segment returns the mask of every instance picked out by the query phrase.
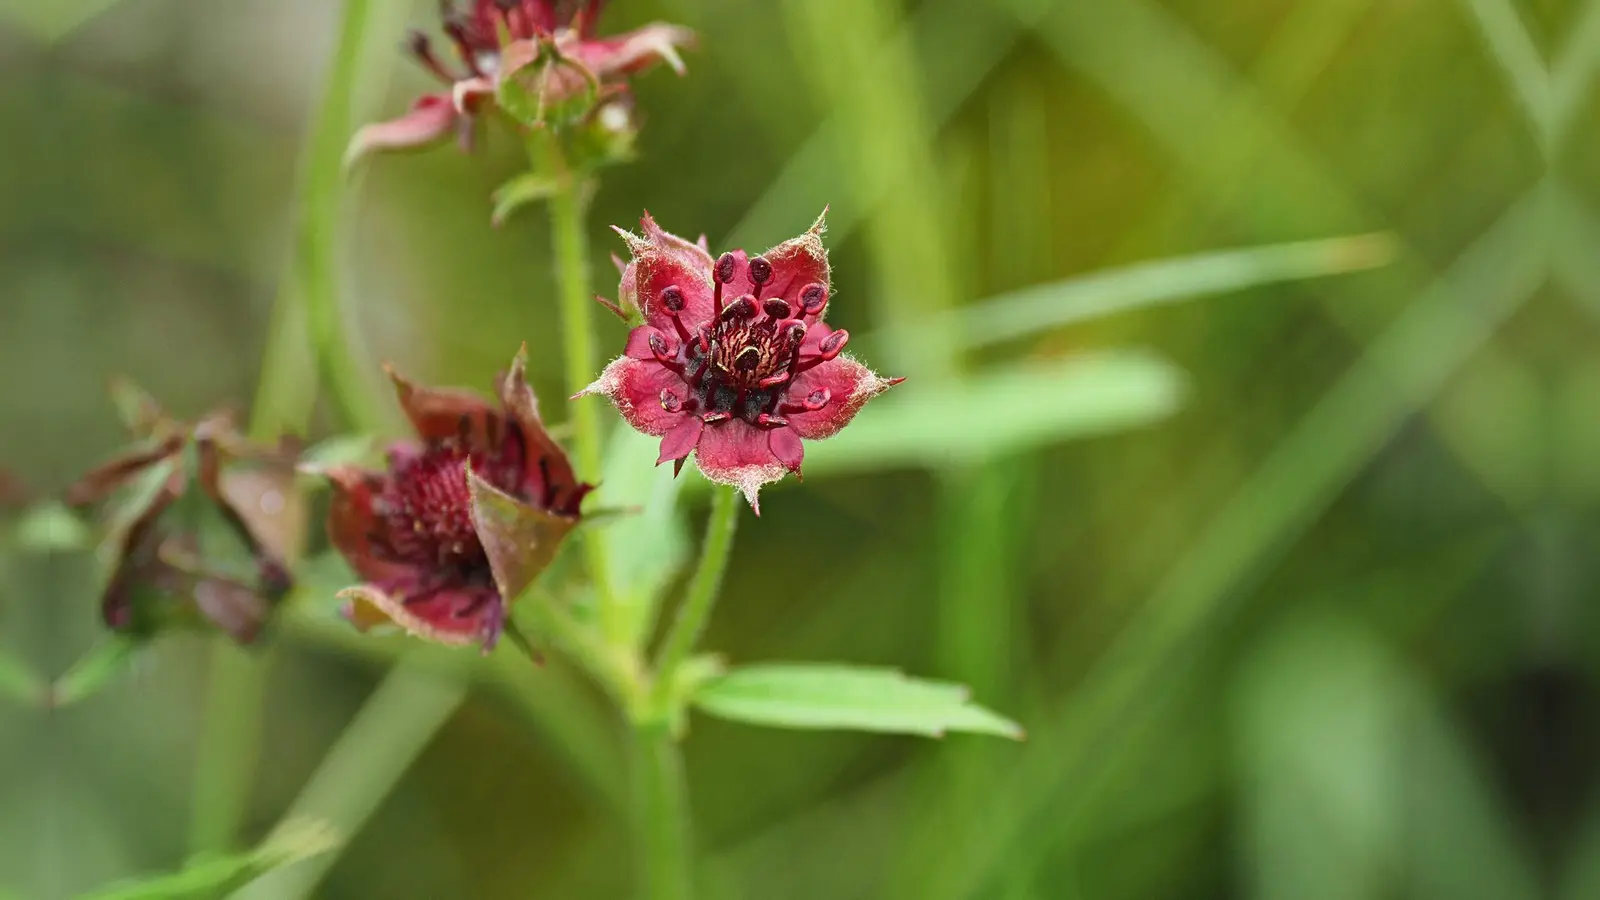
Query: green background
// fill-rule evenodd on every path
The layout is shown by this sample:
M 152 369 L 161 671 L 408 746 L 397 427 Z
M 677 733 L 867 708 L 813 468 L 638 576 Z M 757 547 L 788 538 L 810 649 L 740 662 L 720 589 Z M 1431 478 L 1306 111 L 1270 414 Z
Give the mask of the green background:
M 701 33 L 684 80 L 662 69 L 639 78 L 640 160 L 606 174 L 592 213 L 596 281 L 612 294 L 609 223 L 631 226 L 646 206 L 670 230 L 757 250 L 800 232 L 829 203 L 836 295 L 828 316 L 865 359 L 939 399 L 886 423 L 890 450 L 859 449 L 767 493 L 761 519 L 745 518 L 709 645 L 734 661 L 840 659 L 959 681 L 1029 730 L 1026 743 L 764 730 L 695 716 L 685 749 L 707 898 L 1582 898 L 1600 896 L 1600 819 L 1596 497 L 1600 490 L 1600 331 L 1599 0 L 691 0 L 615 3 L 608 30 L 667 18 Z M 252 397 L 270 309 L 293 254 L 297 160 L 336 41 L 339 4 L 313 0 L 3 0 L 0 10 L 0 463 L 47 495 L 123 440 L 103 384 L 126 373 L 185 416 Z M 322 783 L 319 808 L 375 814 L 334 856 L 316 897 L 616 897 L 629 890 L 623 729 L 560 660 L 464 682 L 448 657 L 390 692 L 350 768 L 372 779 Z M 421 379 L 483 388 L 524 338 L 548 419 L 566 418 L 547 227 L 535 210 L 490 229 L 488 194 L 518 166 L 516 143 L 496 133 L 474 157 L 449 149 L 374 159 L 348 185 L 336 264 L 362 367 L 390 358 Z M 170 637 L 96 698 L 58 712 L 0 706 L 0 894 L 54 899 L 132 874 L 177 869 L 188 852 L 210 647 L 200 637 Z M 267 699 L 241 839 L 269 832 L 381 678 L 397 644 L 348 640 L 322 597 L 265 649 Z M 1379 232 L 1393 240 L 1389 266 L 1313 280 L 1270 278 L 1270 257 L 1245 257 L 1244 270 L 1274 283 L 1191 299 L 1194 267 L 1152 275 L 1172 304 L 1000 326 L 984 298 L 1136 263 L 1227 249 Z M 0 646 L 42 673 L 59 674 L 96 639 L 94 571 L 86 554 L 0 556 Z M 431 83 L 396 50 L 408 24 L 432 28 L 432 3 L 375 3 L 357 64 L 356 121 L 393 115 Z M 1107 364 L 1083 377 L 974 400 L 963 389 L 1080 355 Z M 1080 281 L 1039 301 L 1047 311 L 1105 302 L 1112 289 Z M 1372 262 L 1374 238 L 1318 258 L 1328 271 Z M 601 320 L 601 346 L 620 351 L 623 327 Z M 268 884 L 251 896 L 301 896 Z

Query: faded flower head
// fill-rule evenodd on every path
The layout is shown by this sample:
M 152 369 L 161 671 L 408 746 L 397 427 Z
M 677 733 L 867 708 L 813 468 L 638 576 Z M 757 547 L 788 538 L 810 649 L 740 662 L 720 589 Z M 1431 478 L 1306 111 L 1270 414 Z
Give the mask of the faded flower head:
M 676 49 L 693 41 L 691 30 L 659 22 L 613 37 L 599 37 L 594 31 L 604 0 L 468 0 L 464 10 L 453 0 L 440 0 L 441 27 L 452 49 L 448 55 L 438 52 L 427 35 L 414 31 L 407 46 L 412 56 L 447 89 L 421 96 L 407 113 L 392 121 L 367 126 L 357 133 L 346 154 L 349 162 L 372 150 L 414 147 L 457 133 L 464 145 L 471 142 L 475 120 L 485 106 L 516 99 L 510 112 L 518 119 L 544 122 L 547 112 L 572 100 L 592 94 L 592 101 L 573 115 L 586 120 L 605 106 L 604 101 L 627 93 L 626 76 L 663 61 L 681 75 L 685 69 Z M 522 109 L 524 97 L 532 108 Z
M 417 386 L 390 370 L 400 402 L 421 440 L 390 447 L 387 472 L 369 471 L 348 465 L 320 469 L 336 489 L 327 524 L 331 541 L 365 582 L 339 594 L 349 601 L 344 613 L 361 629 L 390 620 L 416 636 L 448 644 L 480 643 L 487 652 L 503 631 L 508 606 L 553 558 L 563 538 L 579 523 L 581 502 L 592 486 L 577 481 L 565 452 L 548 435 L 539 416 L 536 399 L 525 378 L 526 347 L 500 380 L 498 408 L 473 392 Z
M 642 220 L 643 237 L 619 230 L 632 254 L 619 286 L 620 302 L 639 311 L 644 322 L 630 332 L 625 351 L 583 393 L 604 393 L 634 428 L 662 439 L 658 464 L 672 459 L 679 469 L 691 452 L 706 478 L 739 488 L 756 510 L 759 487 L 801 470 L 804 440 L 823 440 L 843 428 L 867 401 L 903 379 L 884 379 L 842 352 L 850 335 L 822 322 L 830 297 L 829 263 L 822 242 L 823 216 L 805 233 L 752 258 L 737 250 L 713 259 L 706 247 L 663 231 L 647 213 Z
M 254 444 L 240 436 L 227 413 L 212 413 L 194 425 L 171 419 L 146 395 L 124 382 L 113 388 L 138 443 L 82 476 L 64 497 L 70 505 L 83 506 L 109 500 L 109 536 L 104 546 L 112 561 L 112 574 L 101 599 L 104 623 L 115 631 L 147 637 L 165 627 L 216 627 L 240 643 L 253 642 L 292 583 L 287 562 L 296 554 L 303 529 L 298 498 L 293 489 L 294 461 L 298 448 L 293 440 L 271 447 Z

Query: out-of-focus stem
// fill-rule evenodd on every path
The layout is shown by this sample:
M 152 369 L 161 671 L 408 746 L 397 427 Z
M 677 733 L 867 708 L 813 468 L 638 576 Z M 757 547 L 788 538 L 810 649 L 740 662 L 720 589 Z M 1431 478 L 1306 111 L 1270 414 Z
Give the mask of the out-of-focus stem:
M 316 371 L 321 371 L 348 425 L 368 429 L 377 426 L 379 405 L 348 349 L 339 297 L 336 262 L 344 144 L 351 132 L 352 106 L 371 0 L 345 0 L 338 40 L 317 117 L 302 158 L 299 216 L 293 258 L 276 299 L 250 431 L 256 439 L 271 439 L 286 431 L 304 432 L 309 424 L 316 396 Z M 229 847 L 247 808 L 259 751 L 266 664 L 218 637 L 213 648 L 204 721 L 196 762 L 190 841 L 194 852 L 217 851 Z
M 640 724 L 635 730 L 633 776 L 636 817 L 634 828 L 637 844 L 636 878 L 639 883 L 636 895 L 653 900 L 686 900 L 692 896 L 691 833 L 680 750 L 665 722 Z

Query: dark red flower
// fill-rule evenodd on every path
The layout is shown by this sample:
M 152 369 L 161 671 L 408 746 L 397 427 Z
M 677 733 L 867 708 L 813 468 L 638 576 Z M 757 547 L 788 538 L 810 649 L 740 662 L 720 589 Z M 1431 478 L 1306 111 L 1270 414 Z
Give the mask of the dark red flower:
M 578 3 L 555 0 L 469 0 L 465 12 L 450 0 L 440 0 L 442 28 L 454 50 L 455 62 L 448 61 L 435 51 L 427 35 L 414 31 L 408 49 L 423 67 L 449 87 L 443 91 L 422 95 L 405 115 L 393 120 L 368 126 L 357 133 L 346 154 L 349 162 L 372 150 L 410 147 L 428 143 L 455 133 L 468 142 L 476 115 L 486 103 L 493 103 L 502 80 L 542 59 L 551 62 L 534 77 L 533 89 L 541 105 L 555 105 L 597 85 L 604 93 L 623 90 L 622 78 L 662 60 L 681 75 L 685 69 L 676 49 L 693 41 L 691 30 L 657 22 L 615 37 L 601 38 L 594 31 L 603 3 L 599 0 Z
M 526 348 L 500 380 L 498 408 L 471 391 L 419 387 L 391 371 L 400 402 L 421 440 L 391 446 L 386 473 L 341 466 L 319 469 L 336 488 L 327 526 L 332 542 L 366 583 L 340 593 L 350 602 L 344 612 L 360 628 L 391 621 L 415 635 L 447 644 L 481 643 L 486 651 L 493 647 L 503 629 L 508 606 L 553 558 L 562 540 L 579 522 L 581 502 L 592 486 L 577 481 L 567 455 L 546 433 L 525 376 Z
M 302 520 L 293 487 L 296 441 L 285 441 L 277 447 L 256 446 L 240 436 L 226 413 L 214 413 L 192 426 L 169 418 L 148 396 L 125 384 L 118 386 L 119 399 L 137 395 L 139 406 L 128 423 L 141 441 L 88 473 L 66 491 L 66 502 L 79 507 L 112 498 L 109 546 L 115 566 L 102 598 L 102 617 L 111 630 L 147 637 L 165 627 L 208 625 L 221 629 L 241 643 L 254 641 L 291 584 L 288 562 L 298 550 Z M 204 526 L 205 518 L 219 519 L 213 535 L 231 534 L 247 562 L 242 570 Z
M 713 259 L 704 246 L 664 232 L 647 213 L 642 220 L 643 237 L 618 229 L 632 253 L 619 286 L 621 304 L 639 309 L 644 323 L 631 331 L 625 351 L 583 393 L 604 393 L 634 428 L 662 439 L 658 464 L 672 459 L 679 468 L 691 452 L 706 478 L 739 488 L 756 510 L 759 487 L 801 470 L 804 440 L 822 440 L 841 430 L 867 401 L 903 379 L 885 379 L 842 353 L 849 335 L 822 322 L 830 296 L 829 264 L 822 240 L 823 216 L 805 233 L 752 258 L 737 250 Z

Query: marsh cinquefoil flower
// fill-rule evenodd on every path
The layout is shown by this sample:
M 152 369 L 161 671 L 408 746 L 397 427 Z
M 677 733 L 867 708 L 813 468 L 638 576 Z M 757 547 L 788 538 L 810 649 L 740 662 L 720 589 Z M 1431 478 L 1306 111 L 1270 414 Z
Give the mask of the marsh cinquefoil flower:
M 391 371 L 400 403 L 421 440 L 390 447 L 386 472 L 341 465 L 315 470 L 329 478 L 335 490 L 327 524 L 331 541 L 365 582 L 339 594 L 350 602 L 345 614 L 361 629 L 390 620 L 414 635 L 447 644 L 481 643 L 486 651 L 494 646 L 504 627 L 508 606 L 553 558 L 561 541 L 579 523 L 581 502 L 592 486 L 578 482 L 566 454 L 545 431 L 525 376 L 526 348 L 500 380 L 498 408 L 473 392 L 419 387 Z
M 453 0 L 440 0 L 442 28 L 454 50 L 455 62 L 442 57 L 425 34 L 413 32 L 408 50 L 424 68 L 447 85 L 446 90 L 421 96 L 407 113 L 396 119 L 364 127 L 353 139 L 346 156 L 351 161 L 373 150 L 410 147 L 426 144 L 454 133 L 465 143 L 470 142 L 475 119 L 485 104 L 492 104 L 506 79 L 519 79 L 542 110 L 594 89 L 596 100 L 626 92 L 624 77 L 662 60 L 681 75 L 685 69 L 676 49 L 692 41 L 694 33 L 680 26 L 656 23 L 613 37 L 599 37 L 594 31 L 604 0 L 468 0 L 468 9 L 458 9 Z
M 665 232 L 646 213 L 641 237 L 619 229 L 633 256 L 622 272 L 619 301 L 640 311 L 644 322 L 630 333 L 624 353 L 581 393 L 606 394 L 633 428 L 662 439 L 658 464 L 672 459 L 679 468 L 692 451 L 699 469 L 710 480 L 738 487 L 756 510 L 759 487 L 801 470 L 804 440 L 822 440 L 841 430 L 867 401 L 903 379 L 886 379 L 842 353 L 850 335 L 822 322 L 830 297 L 830 269 L 822 240 L 823 216 L 803 234 L 752 258 L 737 250 L 713 259 L 706 247 Z
M 69 505 L 84 506 L 112 500 L 107 546 L 114 569 L 102 598 L 102 620 L 114 631 L 146 637 L 168 627 L 215 627 L 239 643 L 253 642 L 292 583 L 287 561 L 298 549 L 302 525 L 292 485 L 297 442 L 288 439 L 275 447 L 256 445 L 239 435 L 227 413 L 214 413 L 192 425 L 169 418 L 147 395 L 124 383 L 115 391 L 138 402 L 128 423 L 138 442 L 81 477 L 65 494 Z

